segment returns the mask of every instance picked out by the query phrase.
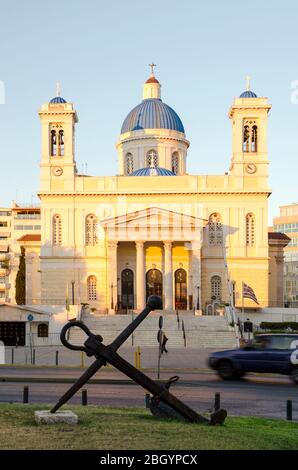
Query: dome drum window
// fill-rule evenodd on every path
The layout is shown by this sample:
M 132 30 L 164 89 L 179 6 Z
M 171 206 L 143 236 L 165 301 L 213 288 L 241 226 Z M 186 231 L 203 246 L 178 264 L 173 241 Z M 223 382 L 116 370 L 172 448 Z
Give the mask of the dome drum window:
M 146 166 L 152 168 L 154 168 L 158 167 L 158 156 L 157 152 L 153 149 L 151 149 L 151 150 L 147 152 L 146 157 Z
M 178 152 L 173 152 L 171 162 L 172 172 L 176 174 L 176 176 L 179 172 L 179 156 Z
M 125 171 L 126 175 L 131 175 L 133 173 L 134 169 L 133 155 L 131 153 L 127 153 L 125 159 Z

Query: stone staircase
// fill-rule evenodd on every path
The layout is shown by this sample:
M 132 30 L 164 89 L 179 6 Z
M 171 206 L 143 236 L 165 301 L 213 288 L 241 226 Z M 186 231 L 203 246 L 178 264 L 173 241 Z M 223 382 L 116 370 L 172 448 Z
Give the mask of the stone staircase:
M 169 312 L 161 311 L 150 312 L 148 317 L 138 326 L 133 335 L 133 345 L 144 347 L 157 347 L 157 334 L 159 327 L 159 315 L 163 314 L 163 329 L 168 339 L 168 346 L 171 348 L 184 348 L 184 341 L 182 329 L 182 318 L 184 323 L 186 338 L 186 347 L 190 348 L 201 349 L 209 348 L 218 349 L 228 349 L 236 347 L 236 339 L 234 330 L 229 327 L 224 316 L 196 316 L 188 312 L 184 312 L 180 314 L 180 328 L 178 329 L 177 317 Z M 84 314 L 82 319 L 91 331 L 102 336 L 104 344 L 109 344 L 132 320 L 132 315 L 104 315 Z M 73 344 L 82 344 L 86 338 L 85 333 L 80 329 L 75 327 L 71 329 L 70 340 Z M 132 336 L 122 346 L 127 347 L 132 346 Z

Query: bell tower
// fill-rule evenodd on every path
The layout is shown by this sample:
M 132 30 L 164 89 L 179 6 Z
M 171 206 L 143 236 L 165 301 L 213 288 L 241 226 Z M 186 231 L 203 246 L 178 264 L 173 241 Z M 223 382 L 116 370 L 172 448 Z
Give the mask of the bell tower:
M 254 92 L 250 90 L 250 80 L 247 76 L 246 89 L 239 97 L 234 100 L 229 112 L 229 117 L 232 122 L 232 156 L 230 170 L 231 175 L 239 177 L 250 177 L 252 183 L 252 178 L 258 178 L 258 186 L 267 186 L 267 181 L 269 172 L 268 169 L 269 165 L 267 143 L 267 124 L 268 116 L 271 106 L 266 97 L 258 97 Z
M 68 103 L 65 99 L 60 96 L 60 87 L 57 83 L 56 96 L 49 103 L 42 105 L 39 112 L 42 128 L 42 143 L 41 162 L 40 166 L 41 170 L 41 182 L 40 191 L 52 191 L 63 190 L 70 191 L 74 190 L 76 169 L 76 165 L 74 152 L 75 134 L 75 125 L 78 121 L 77 115 L 72 103 Z

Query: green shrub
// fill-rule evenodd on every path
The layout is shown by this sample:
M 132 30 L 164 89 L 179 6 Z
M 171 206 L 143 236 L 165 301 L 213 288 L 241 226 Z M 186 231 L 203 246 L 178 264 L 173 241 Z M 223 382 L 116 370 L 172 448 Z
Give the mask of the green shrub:
M 261 322 L 260 327 L 261 329 L 266 330 L 274 331 L 276 330 L 283 331 L 287 329 L 288 328 L 290 328 L 295 331 L 298 331 L 298 322 Z
M 16 278 L 16 293 L 15 297 L 17 305 L 25 305 L 26 301 L 26 297 L 25 293 L 26 289 L 26 274 L 25 255 L 25 251 L 24 247 L 21 247 L 21 253 L 19 263 L 19 269 Z

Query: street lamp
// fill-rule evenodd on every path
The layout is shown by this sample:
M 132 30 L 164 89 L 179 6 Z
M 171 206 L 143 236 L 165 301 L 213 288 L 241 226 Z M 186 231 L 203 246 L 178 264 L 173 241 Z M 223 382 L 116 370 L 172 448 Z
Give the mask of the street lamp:
M 72 305 L 74 305 L 74 288 L 75 282 L 73 279 L 71 282 L 72 296 Z
M 114 303 L 113 294 L 114 285 L 112 282 L 110 288 L 111 286 L 111 308 L 113 311 L 114 307 Z
M 196 305 L 197 310 L 200 310 L 200 287 L 198 284 L 197 289 L 198 289 L 197 300 L 197 307 Z

